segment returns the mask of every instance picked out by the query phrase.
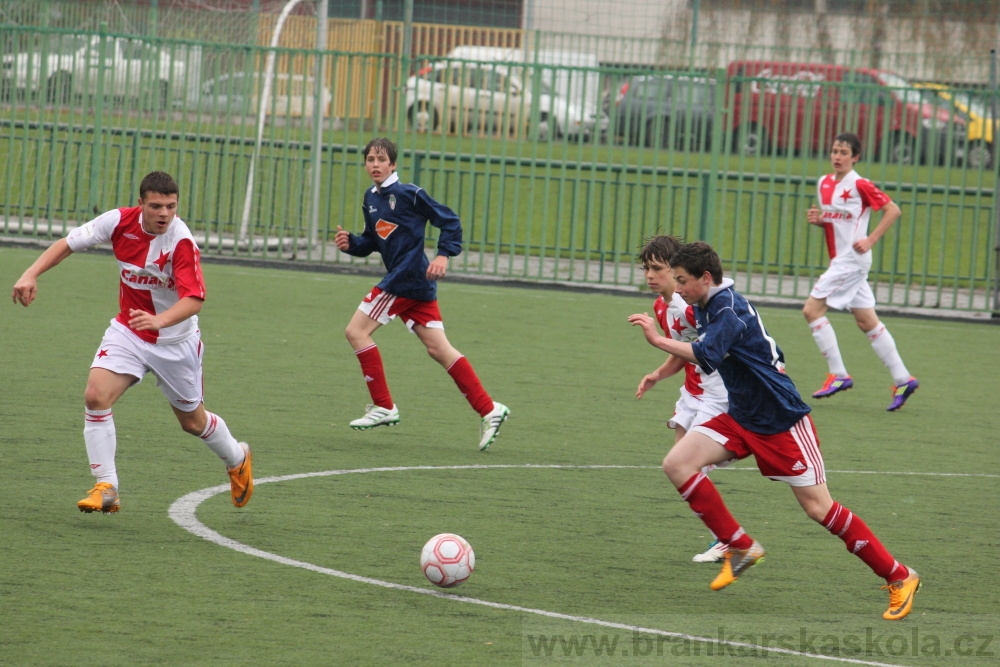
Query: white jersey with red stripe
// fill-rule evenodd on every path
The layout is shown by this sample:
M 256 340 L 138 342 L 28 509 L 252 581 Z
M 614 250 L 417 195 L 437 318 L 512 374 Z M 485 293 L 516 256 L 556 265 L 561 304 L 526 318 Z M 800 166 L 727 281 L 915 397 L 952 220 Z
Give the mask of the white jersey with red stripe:
M 128 329 L 130 309 L 142 310 L 154 314 L 162 313 L 186 296 L 204 300 L 206 292 L 200 264 L 200 253 L 188 226 L 176 216 L 164 234 L 149 234 L 143 230 L 139 206 L 108 211 L 79 227 L 70 230 L 66 238 L 70 249 L 76 252 L 101 244 L 110 243 L 119 265 L 120 283 L 120 311 L 114 321 Z M 175 344 L 198 333 L 198 317 L 193 316 L 177 324 L 155 331 L 130 331 L 144 341 L 155 344 Z
M 689 343 L 699 339 L 693 307 L 687 303 L 675 292 L 668 307 L 662 295 L 658 297 L 654 304 L 654 314 L 664 334 L 677 341 Z M 717 372 L 707 374 L 696 364 L 686 362 L 684 387 L 692 396 L 708 400 L 727 401 L 727 392 L 724 384 Z
M 879 210 L 892 200 L 871 182 L 853 170 L 837 181 L 834 174 L 829 174 L 820 179 L 817 186 L 819 200 L 822 211 L 822 221 L 828 250 L 831 260 L 848 261 L 871 264 L 872 255 L 869 251 L 860 256 L 852 247 L 855 242 L 867 237 L 871 211 Z

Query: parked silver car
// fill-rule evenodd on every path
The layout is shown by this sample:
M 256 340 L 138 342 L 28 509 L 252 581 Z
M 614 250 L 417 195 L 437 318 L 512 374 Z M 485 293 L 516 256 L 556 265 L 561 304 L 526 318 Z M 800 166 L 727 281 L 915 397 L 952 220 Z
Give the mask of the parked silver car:
M 586 110 L 554 94 L 544 80 L 527 76 L 530 70 L 520 65 L 458 61 L 440 61 L 406 80 L 406 113 L 412 127 L 418 132 L 443 131 L 451 133 L 480 132 L 491 134 L 525 134 L 540 140 L 563 137 L 588 140 L 607 131 L 608 117 L 596 109 Z M 537 123 L 531 124 L 530 118 L 537 118 Z

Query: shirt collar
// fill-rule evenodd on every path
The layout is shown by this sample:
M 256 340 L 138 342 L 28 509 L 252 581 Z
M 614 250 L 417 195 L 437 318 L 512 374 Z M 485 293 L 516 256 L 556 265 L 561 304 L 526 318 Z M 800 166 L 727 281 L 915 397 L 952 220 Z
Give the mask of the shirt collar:
M 395 183 L 399 182 L 398 173 L 394 172 L 384 180 L 381 185 L 381 189 L 384 189 L 389 186 L 393 185 Z M 378 186 L 373 185 L 371 191 L 373 193 L 377 193 L 381 190 Z

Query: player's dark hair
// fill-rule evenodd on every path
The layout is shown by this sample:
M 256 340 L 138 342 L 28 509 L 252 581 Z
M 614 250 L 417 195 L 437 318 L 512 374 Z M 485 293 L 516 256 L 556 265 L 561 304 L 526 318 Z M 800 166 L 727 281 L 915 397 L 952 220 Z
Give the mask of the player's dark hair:
M 139 192 L 140 199 L 145 199 L 148 193 L 153 192 L 165 195 L 174 195 L 179 194 L 179 187 L 175 180 L 167 173 L 160 171 L 155 171 L 146 175 L 140 183 Z
M 379 138 L 373 138 L 365 147 L 363 153 L 363 160 L 366 161 L 369 154 L 373 149 L 378 153 L 385 153 L 391 163 L 394 164 L 397 162 L 398 150 L 394 142 L 387 138 L 383 137 Z
M 693 277 L 699 277 L 708 272 L 712 277 L 714 285 L 722 284 L 723 272 L 721 260 L 718 255 L 710 245 L 702 241 L 697 241 L 683 246 L 675 253 L 669 261 L 673 268 L 681 267 Z
M 862 146 L 860 138 L 854 133 L 845 132 L 837 135 L 834 140 L 834 143 L 841 142 L 849 145 L 852 152 L 852 157 L 860 156 L 862 151 Z
M 677 238 L 673 236 L 663 235 L 657 235 L 644 239 L 644 244 L 637 256 L 637 262 L 645 267 L 654 261 L 670 264 L 670 260 L 675 253 L 682 247 L 683 243 Z

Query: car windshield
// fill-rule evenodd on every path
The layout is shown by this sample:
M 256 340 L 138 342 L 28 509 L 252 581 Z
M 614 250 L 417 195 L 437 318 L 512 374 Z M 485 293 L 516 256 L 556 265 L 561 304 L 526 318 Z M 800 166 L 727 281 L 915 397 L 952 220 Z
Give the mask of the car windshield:
M 55 55 L 74 55 L 89 42 L 86 37 L 75 35 L 59 35 L 49 37 L 46 44 L 46 52 Z
M 924 92 L 929 92 L 913 88 L 912 84 L 907 80 L 901 76 L 890 72 L 880 72 L 878 76 L 880 77 L 885 85 L 893 89 L 900 97 L 904 103 L 911 104 L 920 105 L 927 102 Z

